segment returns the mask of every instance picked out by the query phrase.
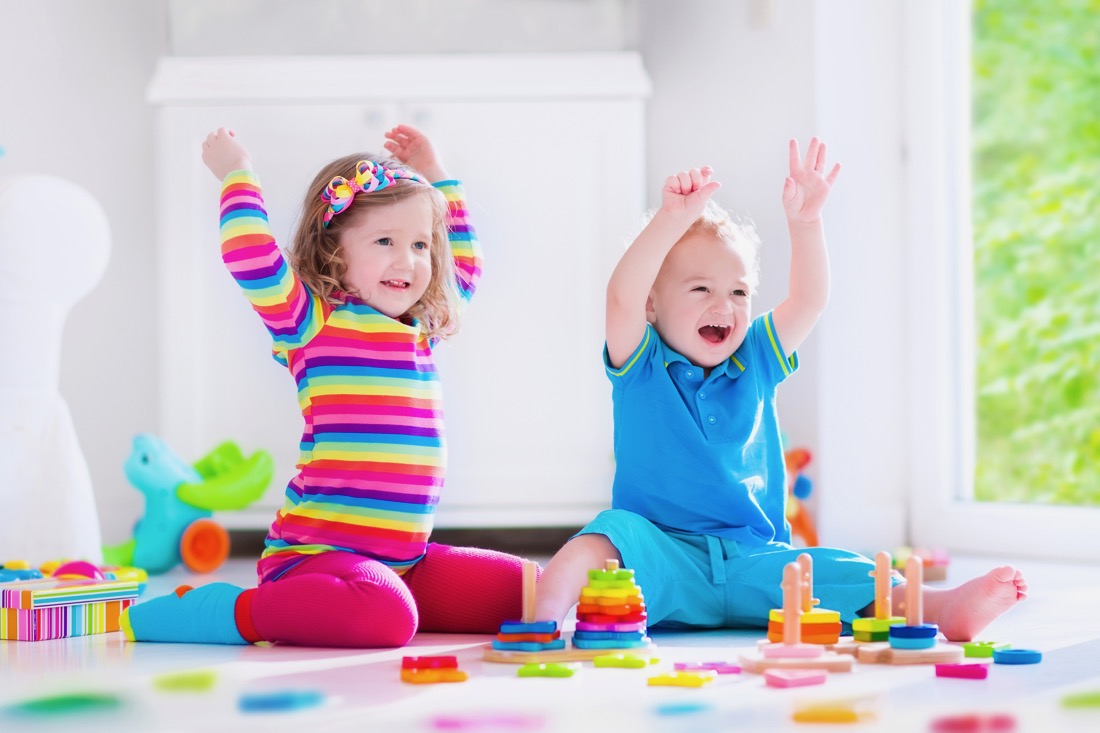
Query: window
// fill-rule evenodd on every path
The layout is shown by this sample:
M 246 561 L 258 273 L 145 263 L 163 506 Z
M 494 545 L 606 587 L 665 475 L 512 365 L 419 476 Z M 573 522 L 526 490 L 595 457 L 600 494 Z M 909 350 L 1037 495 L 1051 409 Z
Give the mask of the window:
M 972 3 L 909 3 L 905 9 L 909 215 L 910 323 L 916 353 L 927 354 L 927 369 L 913 402 L 913 445 L 917 483 L 911 499 L 913 542 L 959 549 L 1068 558 L 1100 558 L 1100 543 L 1085 542 L 1100 526 L 1100 249 L 1100 78 L 1097 72 L 1100 23 L 1086 1 L 1049 6 L 1018 0 L 976 0 Z

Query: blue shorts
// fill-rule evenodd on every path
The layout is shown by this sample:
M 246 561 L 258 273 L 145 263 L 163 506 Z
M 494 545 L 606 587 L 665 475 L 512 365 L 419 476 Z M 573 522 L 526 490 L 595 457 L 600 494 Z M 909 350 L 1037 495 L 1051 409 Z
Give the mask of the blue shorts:
M 646 603 L 649 625 L 670 628 L 767 628 L 769 610 L 782 607 L 781 581 L 784 567 L 805 552 L 813 558 L 814 596 L 820 600 L 819 608 L 838 611 L 848 633 L 851 621 L 859 616 L 859 611 L 874 602 L 873 560 L 852 552 L 820 547 L 797 549 L 786 543 L 771 543 L 752 547 L 727 538 L 662 530 L 638 514 L 623 510 L 608 510 L 599 514 L 577 534 L 604 534 L 621 554 L 624 567 L 633 569 Z

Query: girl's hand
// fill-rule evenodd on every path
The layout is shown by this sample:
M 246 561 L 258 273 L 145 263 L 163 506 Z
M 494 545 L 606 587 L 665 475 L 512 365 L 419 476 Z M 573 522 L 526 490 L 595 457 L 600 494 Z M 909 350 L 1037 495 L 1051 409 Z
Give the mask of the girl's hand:
M 826 145 L 814 136 L 810 141 L 805 160 L 801 161 L 797 140 L 791 139 L 789 143 L 790 175 L 785 181 L 782 197 L 784 209 L 789 221 L 814 222 L 819 220 L 823 206 L 840 171 L 840 164 L 834 164 L 828 175 L 824 175 L 826 155 Z
M 722 186 L 719 182 L 710 180 L 713 170 L 709 165 L 701 168 L 694 168 L 689 171 L 682 171 L 667 178 L 662 189 L 662 201 L 661 210 L 669 214 L 692 221 L 700 215 L 714 192 Z
M 449 178 L 438 155 L 428 137 L 415 128 L 402 124 L 385 133 L 387 140 L 384 144 L 385 149 L 398 160 L 410 166 L 433 183 Z
M 246 148 L 236 139 L 233 131 L 225 128 L 221 128 L 209 134 L 203 144 L 202 159 L 204 163 L 220 182 L 231 172 L 238 170 L 252 170 L 250 156 Z

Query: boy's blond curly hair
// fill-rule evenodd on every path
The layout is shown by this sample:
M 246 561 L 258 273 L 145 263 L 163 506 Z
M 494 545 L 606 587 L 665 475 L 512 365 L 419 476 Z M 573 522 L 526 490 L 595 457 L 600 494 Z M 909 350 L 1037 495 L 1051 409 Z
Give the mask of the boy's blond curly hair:
M 761 242 L 752 221 L 748 219 L 736 218 L 718 204 L 713 199 L 709 199 L 702 213 L 689 227 L 683 236 L 703 232 L 730 243 L 743 256 L 746 266 L 746 275 L 751 294 L 755 294 L 760 281 L 760 250 Z M 656 213 L 656 209 L 648 211 L 643 219 L 642 228 L 646 226 Z
M 433 186 L 399 178 L 383 189 L 369 193 L 359 192 L 345 210 L 333 217 L 326 228 L 322 219 L 329 205 L 321 194 L 336 175 L 353 180 L 359 160 L 370 160 L 391 169 L 412 170 L 400 161 L 367 153 L 357 153 L 334 160 L 319 171 L 307 190 L 301 217 L 291 238 L 290 263 L 301 280 L 317 296 L 330 303 L 342 303 L 340 293 L 345 292 L 343 281 L 347 266 L 340 255 L 339 237 L 342 231 L 369 215 L 372 208 L 395 203 L 416 196 L 425 196 L 430 203 L 432 214 L 432 233 L 430 247 L 431 274 L 428 286 L 422 297 L 402 317 L 417 320 L 427 337 L 434 340 L 446 338 L 457 331 L 459 323 L 459 300 L 456 290 L 453 262 L 446 223 L 447 203 L 442 193 Z

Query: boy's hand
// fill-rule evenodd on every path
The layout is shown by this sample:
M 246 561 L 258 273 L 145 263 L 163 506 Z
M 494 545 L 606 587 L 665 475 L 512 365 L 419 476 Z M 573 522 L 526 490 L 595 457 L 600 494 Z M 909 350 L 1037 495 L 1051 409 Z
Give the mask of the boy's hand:
M 826 156 L 826 145 L 814 136 L 810 141 L 805 160 L 801 160 L 797 140 L 791 139 L 789 143 L 790 175 L 785 180 L 782 198 L 784 209 L 789 220 L 804 222 L 814 222 L 820 219 L 821 211 L 840 170 L 840 164 L 834 164 L 828 175 L 824 175 Z
M 202 159 L 204 163 L 220 182 L 231 172 L 238 170 L 252 170 L 250 156 L 246 148 L 236 139 L 233 131 L 225 128 L 221 128 L 209 134 L 203 144 Z
M 433 183 L 449 178 L 438 155 L 428 137 L 415 128 L 402 124 L 385 133 L 386 141 L 383 146 L 398 160 L 410 166 Z
M 689 171 L 682 171 L 667 178 L 662 189 L 662 201 L 661 210 L 672 215 L 693 221 L 700 215 L 714 192 L 722 186 L 719 182 L 709 180 L 714 172 L 709 165 L 701 168 L 694 168 Z

